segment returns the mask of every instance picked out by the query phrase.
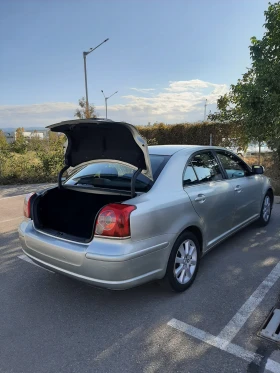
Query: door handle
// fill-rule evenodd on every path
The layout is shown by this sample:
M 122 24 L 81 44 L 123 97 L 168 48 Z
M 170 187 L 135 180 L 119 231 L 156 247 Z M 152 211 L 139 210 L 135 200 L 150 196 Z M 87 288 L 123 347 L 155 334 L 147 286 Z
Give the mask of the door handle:
M 241 187 L 239 186 L 241 185 L 237 185 L 234 190 L 239 193 L 242 191 Z
M 195 201 L 201 203 L 205 202 L 206 198 L 205 195 L 201 194 L 197 194 L 199 195 L 195 198 Z

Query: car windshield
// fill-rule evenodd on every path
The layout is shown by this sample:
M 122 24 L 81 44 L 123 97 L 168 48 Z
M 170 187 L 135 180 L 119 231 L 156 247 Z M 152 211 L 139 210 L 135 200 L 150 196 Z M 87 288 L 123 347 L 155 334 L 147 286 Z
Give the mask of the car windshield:
M 103 188 L 123 190 L 131 190 L 131 179 L 135 171 L 133 168 L 126 165 L 114 162 L 97 162 L 85 166 L 75 171 L 65 183 L 67 185 L 87 186 L 99 188 Z M 170 157 L 162 155 L 150 155 L 150 158 L 154 181 L 155 181 Z M 140 174 L 137 178 L 135 187 L 136 191 L 143 192 L 147 192 L 152 187 L 153 183 L 152 181 L 142 174 Z

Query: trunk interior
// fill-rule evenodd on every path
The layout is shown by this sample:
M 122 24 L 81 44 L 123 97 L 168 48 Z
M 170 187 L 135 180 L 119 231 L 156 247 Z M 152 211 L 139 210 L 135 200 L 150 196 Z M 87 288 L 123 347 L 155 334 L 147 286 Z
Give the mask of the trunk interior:
M 34 224 L 36 228 L 56 236 L 81 242 L 88 242 L 92 239 L 95 218 L 100 209 L 107 204 L 117 202 L 123 202 L 130 197 L 121 196 L 96 194 L 65 189 L 54 188 L 48 191 L 46 194 L 35 199 L 33 207 L 33 214 Z

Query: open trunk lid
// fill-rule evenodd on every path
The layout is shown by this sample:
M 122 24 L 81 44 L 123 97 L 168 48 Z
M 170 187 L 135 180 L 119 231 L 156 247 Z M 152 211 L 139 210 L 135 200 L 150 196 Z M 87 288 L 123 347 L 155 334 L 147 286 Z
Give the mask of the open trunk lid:
M 95 160 L 111 160 L 123 162 L 142 172 L 147 177 L 153 181 L 153 177 L 147 143 L 134 126 L 124 122 L 115 122 L 110 120 L 90 119 L 75 120 L 65 121 L 48 126 L 51 131 L 64 133 L 67 137 L 68 143 L 65 153 L 65 165 L 69 167 L 74 167 L 83 163 Z

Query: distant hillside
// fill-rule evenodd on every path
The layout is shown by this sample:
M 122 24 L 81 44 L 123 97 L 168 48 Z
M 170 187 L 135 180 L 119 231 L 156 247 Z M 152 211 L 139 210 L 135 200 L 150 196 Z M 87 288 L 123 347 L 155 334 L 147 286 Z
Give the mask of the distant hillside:
M 36 131 L 34 130 L 41 131 L 47 131 L 49 130 L 43 127 L 24 127 L 25 131 Z M 18 127 L 6 127 L 4 128 L 0 128 L 3 132 L 14 133 Z

